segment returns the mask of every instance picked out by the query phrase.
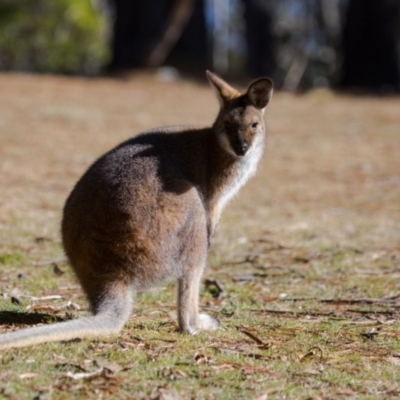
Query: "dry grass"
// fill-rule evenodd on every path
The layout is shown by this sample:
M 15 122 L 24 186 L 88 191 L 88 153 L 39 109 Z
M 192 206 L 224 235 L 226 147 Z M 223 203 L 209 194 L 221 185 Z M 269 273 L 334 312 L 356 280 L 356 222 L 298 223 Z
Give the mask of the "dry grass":
M 224 330 L 191 338 L 178 334 L 172 317 L 175 302 L 172 284 L 163 290 L 139 296 L 135 314 L 120 337 L 112 339 L 55 344 L 0 353 L 0 398 L 70 398 L 72 392 L 76 398 L 260 398 L 292 399 L 321 398 L 394 398 L 400 396 L 399 366 L 400 362 L 399 328 L 400 290 L 400 98 L 355 98 L 336 95 L 326 91 L 314 91 L 301 97 L 277 93 L 266 113 L 270 135 L 268 149 L 257 176 L 227 208 L 214 238 L 207 277 L 218 280 L 225 293 L 221 298 L 213 297 L 214 286 L 203 289 L 202 305 L 222 321 Z M 72 312 L 77 315 L 86 310 L 85 302 L 65 263 L 57 263 L 66 273 L 59 277 L 47 261 L 63 258 L 58 229 L 63 202 L 77 179 L 95 158 L 124 139 L 151 127 L 173 124 L 211 123 L 218 107 L 210 88 L 186 81 L 163 83 L 149 75 L 137 75 L 124 80 L 67 78 L 5 74 L 0 76 L 0 250 L 2 306 L 4 310 L 20 310 L 28 306 L 34 311 L 62 317 L 71 312 L 65 308 L 68 301 L 79 304 L 83 310 Z M 34 301 L 24 296 L 62 295 L 60 300 Z M 2 312 L 0 318 L 4 330 L 17 328 Z M 90 377 L 74 380 L 71 374 L 101 371 Z M 21 300 L 23 305 L 11 305 L 11 295 Z

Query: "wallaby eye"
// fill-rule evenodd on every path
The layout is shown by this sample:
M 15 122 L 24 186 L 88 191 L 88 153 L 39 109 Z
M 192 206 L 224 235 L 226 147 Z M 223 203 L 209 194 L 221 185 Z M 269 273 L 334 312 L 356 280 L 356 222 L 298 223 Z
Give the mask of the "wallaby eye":
M 224 127 L 227 129 L 231 128 L 231 123 L 228 121 L 224 121 Z
M 258 122 L 254 122 L 251 124 L 251 128 L 254 129 L 256 129 L 258 126 L 259 125 Z

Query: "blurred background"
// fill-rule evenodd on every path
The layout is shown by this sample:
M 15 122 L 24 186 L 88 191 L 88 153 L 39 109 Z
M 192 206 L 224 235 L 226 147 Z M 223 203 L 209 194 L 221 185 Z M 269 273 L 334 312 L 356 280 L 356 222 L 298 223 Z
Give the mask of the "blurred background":
M 223 75 L 239 79 L 267 75 L 272 77 L 279 88 L 289 91 L 301 91 L 316 87 L 328 87 L 392 93 L 400 92 L 400 0 L 135 0 L 0 0 L 0 70 L 89 75 L 95 75 L 137 69 L 171 66 L 170 73 L 194 76 L 208 67 Z

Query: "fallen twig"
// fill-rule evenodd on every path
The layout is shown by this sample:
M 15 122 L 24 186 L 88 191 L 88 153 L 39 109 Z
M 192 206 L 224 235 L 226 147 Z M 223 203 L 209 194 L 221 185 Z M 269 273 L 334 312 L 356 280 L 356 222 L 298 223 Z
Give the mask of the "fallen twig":
M 62 299 L 64 298 L 60 295 L 51 295 L 39 297 L 32 296 L 26 295 L 22 295 L 19 297 L 24 298 L 33 301 L 42 301 L 55 300 Z
M 338 305 L 359 304 L 375 304 L 380 305 L 378 304 L 388 305 L 396 307 L 400 307 L 400 304 L 397 303 L 397 300 L 399 300 L 400 295 L 397 295 L 389 297 L 380 299 L 374 298 L 370 298 L 348 299 L 344 298 L 330 299 L 323 299 L 312 297 L 288 298 L 279 298 L 279 301 L 283 301 L 288 302 L 286 301 L 298 302 L 311 301 L 315 301 L 323 303 Z
M 314 312 L 302 311 L 300 312 L 288 310 L 283 310 L 263 309 L 252 309 L 248 311 L 262 313 L 279 314 L 286 315 L 301 316 L 305 316 L 326 317 L 330 317 L 335 316 L 335 312 Z
M 265 346 L 265 343 L 251 332 L 248 330 L 242 327 L 238 326 L 237 328 L 239 331 L 247 336 L 257 343 L 259 345 Z
M 104 369 L 102 367 L 92 372 L 85 372 L 77 373 L 67 372 L 65 376 L 70 378 L 74 380 L 78 380 L 91 378 L 99 376 L 103 373 Z
M 380 304 L 378 303 L 387 304 L 393 304 L 395 299 L 381 299 L 371 298 L 349 299 L 342 299 L 338 298 L 340 299 L 323 299 L 319 300 L 320 302 L 325 303 L 333 304 L 337 305 L 342 304 Z

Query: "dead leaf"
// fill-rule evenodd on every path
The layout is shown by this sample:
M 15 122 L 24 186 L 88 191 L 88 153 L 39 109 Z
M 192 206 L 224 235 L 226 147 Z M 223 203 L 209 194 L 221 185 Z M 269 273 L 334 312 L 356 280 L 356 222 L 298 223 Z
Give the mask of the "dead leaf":
M 119 345 L 124 348 L 142 348 L 146 347 L 146 344 L 142 341 L 121 341 L 123 342 L 119 342 Z
M 160 391 L 160 395 L 159 400 L 180 400 L 181 398 L 181 397 L 177 391 L 173 389 L 163 389 L 161 390 Z
M 300 361 L 304 361 L 306 358 L 310 358 L 315 356 L 315 355 L 319 353 L 321 362 L 324 357 L 324 353 L 322 348 L 318 346 L 315 346 L 311 348 L 300 358 Z
M 47 296 L 43 296 L 39 297 L 31 296 L 20 296 L 27 299 L 31 301 L 45 301 L 54 300 L 58 300 L 64 298 L 60 295 L 51 295 Z
M 196 352 L 194 356 L 195 363 L 198 365 L 201 364 L 209 363 L 209 359 L 206 355 L 199 353 Z
M 364 337 L 371 340 L 375 338 L 379 333 L 380 328 L 372 328 L 369 332 L 365 332 L 360 334 L 360 336 Z
M 115 374 L 121 371 L 122 367 L 118 364 L 114 362 L 111 361 L 98 359 L 98 360 L 95 361 L 98 366 L 103 369 L 107 369 L 109 371 L 113 374 Z
M 81 309 L 81 307 L 76 303 L 74 303 L 70 301 L 68 301 L 66 305 L 62 308 L 66 308 L 68 310 L 72 310 L 70 311 L 74 310 L 77 311 Z
M 236 282 L 251 282 L 255 280 L 255 275 L 253 274 L 240 274 L 242 275 L 237 275 L 232 278 L 233 281 Z
M 96 377 L 102 375 L 104 369 L 102 368 L 98 368 L 100 369 L 91 372 L 87 372 L 77 373 L 68 372 L 67 371 L 66 376 L 74 380 L 78 380 L 91 378 Z
M 57 307 L 45 305 L 30 305 L 26 307 L 26 310 L 43 313 L 43 312 L 48 313 L 55 313 L 59 312 L 59 309 Z
M 302 373 L 299 375 L 306 375 L 317 376 L 322 374 L 324 370 L 324 369 L 321 365 L 320 368 L 316 369 L 308 369 L 306 370 Z
M 386 361 L 397 366 L 400 366 L 400 358 L 398 357 L 388 357 L 387 356 Z
M 174 389 L 162 387 L 156 387 L 158 388 L 154 388 L 150 396 L 150 399 L 155 400 L 181 400 L 181 397 L 178 392 Z
M 254 399 L 255 400 L 267 400 L 269 394 L 272 394 L 283 391 L 282 390 L 282 389 L 281 389 L 272 388 L 268 389 L 260 396 Z
M 213 365 L 212 368 L 217 371 L 221 370 L 222 371 L 231 370 L 237 368 L 231 363 L 222 363 L 224 364 Z
M 182 378 L 186 378 L 188 375 L 187 373 L 179 369 L 170 367 L 168 367 L 163 369 L 161 375 L 166 378 L 169 378 L 170 380 L 174 380 Z
M 272 376 L 277 376 L 275 373 L 268 368 L 266 367 L 257 367 L 250 365 L 245 365 L 240 368 L 244 375 L 248 376 L 252 376 L 254 373 L 265 374 Z

